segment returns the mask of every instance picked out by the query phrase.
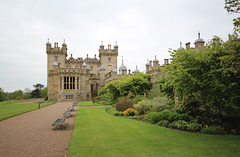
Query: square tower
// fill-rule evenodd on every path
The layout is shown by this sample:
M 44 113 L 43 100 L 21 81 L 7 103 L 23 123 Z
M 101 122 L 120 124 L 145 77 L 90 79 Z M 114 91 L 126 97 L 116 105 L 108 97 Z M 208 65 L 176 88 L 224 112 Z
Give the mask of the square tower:
M 100 46 L 99 51 L 99 57 L 101 61 L 101 63 L 106 69 L 105 74 L 106 74 L 114 70 L 115 69 L 117 69 L 117 63 L 118 51 L 118 47 L 116 42 L 116 44 L 113 48 L 112 50 L 111 45 L 110 46 L 109 44 L 107 49 L 104 49 L 104 47 L 103 42 Z

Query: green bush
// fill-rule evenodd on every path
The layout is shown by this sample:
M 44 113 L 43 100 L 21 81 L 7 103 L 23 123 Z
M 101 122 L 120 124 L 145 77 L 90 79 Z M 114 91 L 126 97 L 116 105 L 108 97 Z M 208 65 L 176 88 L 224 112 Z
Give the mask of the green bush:
M 143 100 L 141 101 L 136 104 L 134 104 L 134 108 L 136 109 L 139 114 L 145 114 L 146 111 L 149 110 L 147 105 L 145 104 L 147 104 L 147 100 Z
M 105 110 L 106 112 L 115 116 L 123 116 L 124 115 L 123 112 L 117 111 L 116 112 L 115 108 L 111 107 L 106 107 Z
M 117 101 L 128 100 L 127 96 L 121 96 L 123 97 L 119 97 L 118 96 Z
M 187 126 L 187 130 L 190 131 L 197 132 L 195 131 L 200 131 L 202 127 L 203 126 L 195 121 L 188 123 Z
M 108 112 L 113 109 L 115 108 L 111 107 L 105 107 L 105 111 Z
M 224 128 L 223 128 L 220 126 L 208 126 L 210 127 L 207 126 L 201 129 L 201 133 L 208 134 L 225 134 Z
M 144 114 L 148 112 L 159 112 L 165 109 L 168 101 L 166 97 L 157 97 L 151 100 L 143 100 L 134 105 L 134 107 L 135 107 L 139 114 Z
M 168 99 L 165 97 L 155 97 L 154 99 L 150 100 L 147 102 L 147 106 L 151 107 L 151 108 L 150 110 L 154 112 L 159 112 L 164 110 L 165 109 L 168 102 Z
M 148 114 L 146 117 L 147 120 L 152 123 L 156 123 L 160 121 L 161 120 L 168 120 L 170 122 L 181 120 L 187 121 L 187 122 L 191 120 L 192 118 L 192 117 L 186 114 L 181 114 L 174 112 L 166 110 L 165 111 L 157 112 L 153 112 Z
M 103 97 L 97 96 L 93 98 L 92 101 L 94 103 L 100 102 L 102 99 L 102 98 Z
M 152 112 L 148 114 L 147 114 L 145 118 L 151 123 L 156 123 L 160 121 L 161 119 L 161 117 L 160 117 L 158 112 Z
M 186 130 L 187 128 L 187 124 L 189 123 L 183 120 L 177 120 L 179 121 L 175 121 L 172 123 L 172 127 L 178 129 L 182 130 Z
M 131 100 L 122 100 L 118 101 L 115 105 L 117 111 L 121 111 L 122 112 L 129 108 L 133 108 L 133 101 Z
M 134 99 L 134 103 L 136 104 L 141 101 L 145 98 L 144 95 L 137 95 Z
M 167 120 L 162 120 L 156 124 L 160 125 L 158 126 L 168 127 L 170 122 Z

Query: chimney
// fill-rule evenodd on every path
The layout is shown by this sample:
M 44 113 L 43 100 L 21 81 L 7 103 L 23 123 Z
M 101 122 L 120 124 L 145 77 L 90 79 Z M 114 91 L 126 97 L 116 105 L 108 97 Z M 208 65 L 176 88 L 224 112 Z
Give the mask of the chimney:
M 56 41 L 54 44 L 54 47 L 58 47 L 58 43 Z
M 167 65 L 169 64 L 169 59 L 164 59 L 164 64 Z
M 189 49 L 190 47 L 190 42 L 188 42 L 184 45 L 186 45 L 186 49 Z
M 149 66 L 152 67 L 152 60 L 150 60 Z

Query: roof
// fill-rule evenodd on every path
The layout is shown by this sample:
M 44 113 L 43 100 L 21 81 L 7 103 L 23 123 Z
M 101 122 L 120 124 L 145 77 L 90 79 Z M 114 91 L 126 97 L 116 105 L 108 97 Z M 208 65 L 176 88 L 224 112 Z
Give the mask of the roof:
M 195 40 L 194 44 L 197 43 L 205 43 L 205 41 L 204 40 L 200 38 L 200 33 L 198 33 L 198 38 L 199 39 Z
M 103 66 L 99 67 L 99 70 L 106 70 L 106 69 L 103 64 L 101 65 Z
M 154 58 L 153 62 L 159 62 L 158 58 L 157 60 L 156 58 L 156 54 L 155 56 L 155 60 Z
M 184 49 L 182 46 L 182 42 L 180 42 L 180 48 L 179 46 L 178 50 Z
M 123 60 L 122 59 L 122 64 L 119 68 L 120 71 L 127 71 L 127 67 L 123 64 Z
M 136 73 L 141 72 L 137 69 L 139 68 L 136 66 L 136 70 L 134 72 Z
M 59 64 L 55 61 L 52 65 L 57 65 Z

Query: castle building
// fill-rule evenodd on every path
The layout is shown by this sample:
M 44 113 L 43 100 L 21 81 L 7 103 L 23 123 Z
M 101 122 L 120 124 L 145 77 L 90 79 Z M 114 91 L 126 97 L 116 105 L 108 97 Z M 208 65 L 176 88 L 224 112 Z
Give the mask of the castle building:
M 100 46 L 98 59 L 95 54 L 94 59 L 88 56 L 84 59 L 81 57 L 75 58 L 71 55 L 68 59 L 67 46 L 64 40 L 62 47 L 58 47 L 58 43 L 54 43 L 54 48 L 49 41 L 46 44 L 47 62 L 47 83 L 48 99 L 56 101 L 70 101 L 74 100 L 83 101 L 90 100 L 98 94 L 98 90 L 105 85 L 105 83 L 109 82 L 118 78 L 119 77 L 132 76 L 139 72 L 137 65 L 136 70 L 131 73 L 131 70 L 126 67 L 123 62 L 119 68 L 119 73 L 118 75 L 117 66 L 118 48 L 117 43 L 112 49 L 110 44 L 107 49 L 105 49 L 103 43 Z M 164 64 L 160 65 L 156 55 L 154 60 L 147 61 L 146 68 L 146 73 L 151 74 L 151 82 L 153 87 L 157 85 L 156 80 L 160 77 L 164 76 L 161 70 L 162 66 L 169 64 L 169 60 L 164 58 Z M 194 42 L 195 48 L 190 48 L 190 42 L 186 43 L 186 49 L 190 49 L 188 48 L 199 50 L 204 46 L 205 41 L 200 38 L 200 33 L 198 33 L 198 39 Z M 179 49 L 184 49 L 181 42 Z
M 88 100 L 96 96 L 99 89 L 104 86 L 105 82 L 105 75 L 110 72 L 116 73 L 118 52 L 118 48 L 117 43 L 112 49 L 110 44 L 107 49 L 104 49 L 103 42 L 100 46 L 99 51 L 99 58 L 97 58 L 95 54 L 94 59 L 87 56 L 84 60 L 82 57 L 75 58 L 71 55 L 67 60 L 67 46 L 64 40 L 62 47 L 58 47 L 58 43 L 54 43 L 54 47 L 53 48 L 49 40 L 46 44 L 47 62 L 47 78 L 48 98 L 49 100 L 60 101 L 68 101 L 77 100 L 81 101 Z

